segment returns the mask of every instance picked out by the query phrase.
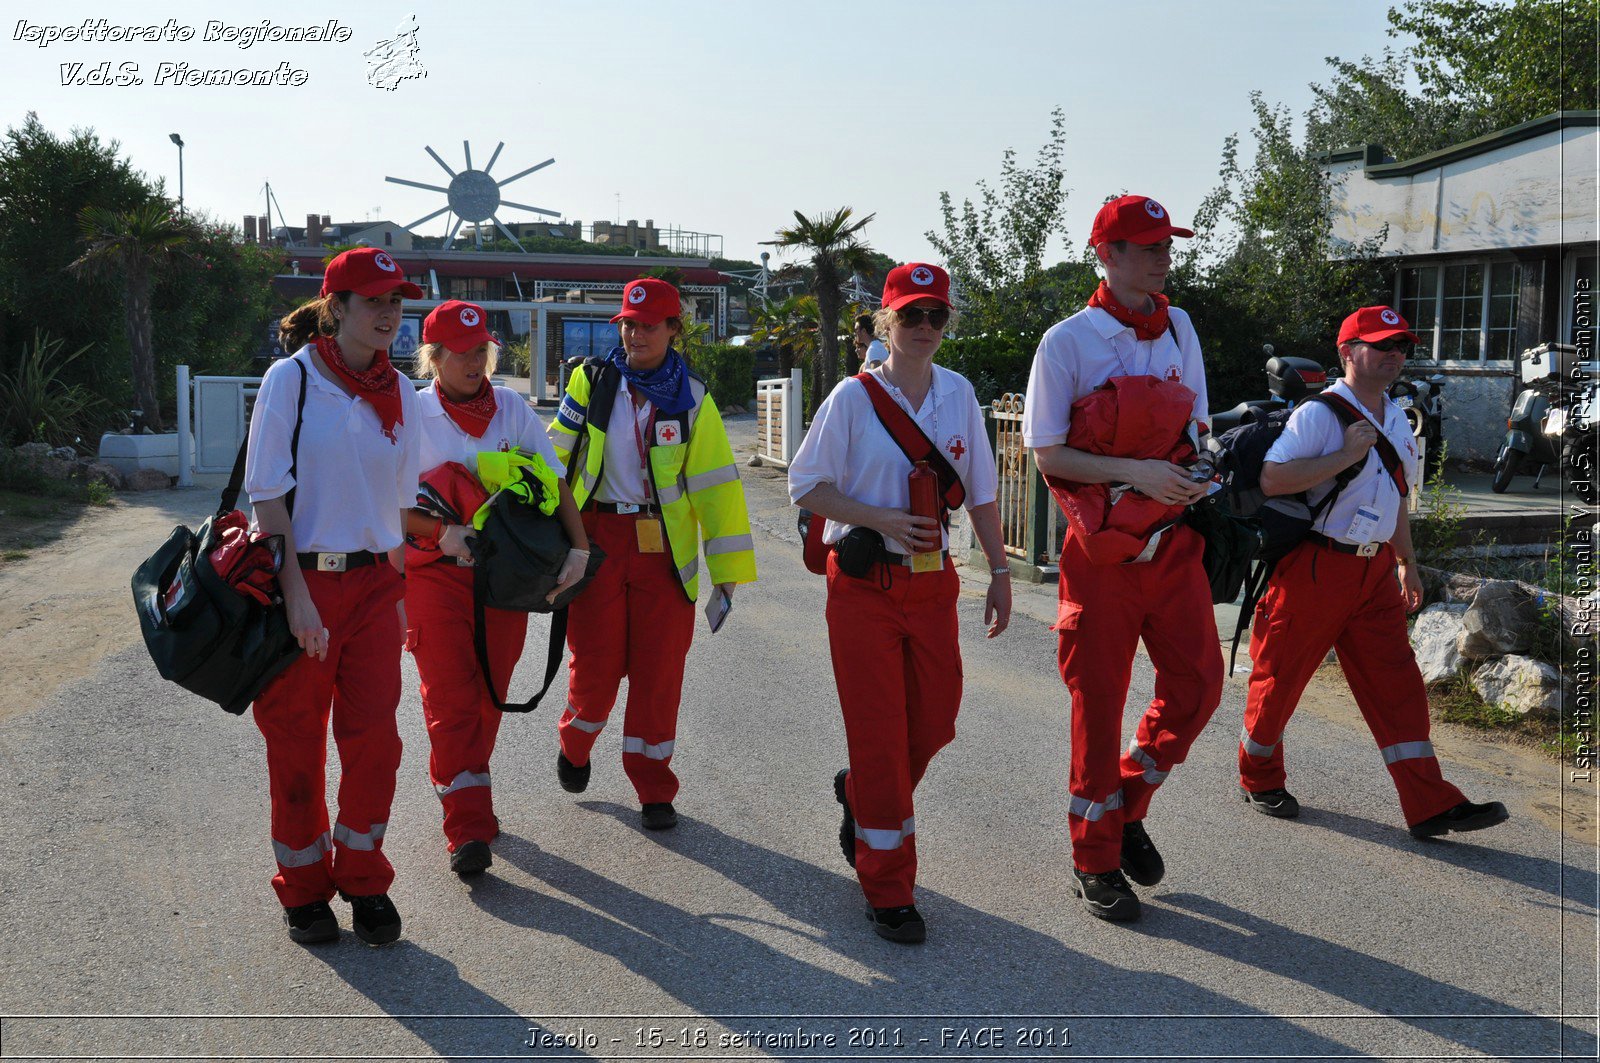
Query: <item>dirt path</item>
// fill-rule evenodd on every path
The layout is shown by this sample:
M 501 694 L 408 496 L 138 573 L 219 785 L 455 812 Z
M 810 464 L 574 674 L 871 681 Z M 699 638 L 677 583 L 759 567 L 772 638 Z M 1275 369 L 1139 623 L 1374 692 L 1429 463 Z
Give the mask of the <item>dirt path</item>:
M 69 521 L 58 538 L 0 566 L 0 662 L 4 662 L 8 686 L 7 698 L 0 700 L 0 721 L 34 710 L 62 684 L 93 672 L 100 658 L 141 639 L 128 585 L 134 569 L 165 539 L 174 525 L 202 518 L 215 504 L 215 491 L 193 490 L 122 496 L 107 507 L 87 507 Z

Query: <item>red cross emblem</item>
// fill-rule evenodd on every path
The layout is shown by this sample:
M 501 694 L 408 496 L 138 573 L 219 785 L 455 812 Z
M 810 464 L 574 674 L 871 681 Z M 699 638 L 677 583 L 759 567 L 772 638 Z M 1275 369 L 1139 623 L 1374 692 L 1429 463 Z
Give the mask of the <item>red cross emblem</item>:
M 657 432 L 658 442 L 670 444 L 676 439 L 676 429 L 674 425 L 670 424 L 665 424 L 658 427 Z
M 959 460 L 966 451 L 963 439 L 959 435 L 951 439 L 947 444 L 947 449 L 956 460 Z
M 1173 365 L 1168 368 L 1165 379 L 1169 381 L 1181 382 L 1182 376 L 1181 370 L 1177 365 Z

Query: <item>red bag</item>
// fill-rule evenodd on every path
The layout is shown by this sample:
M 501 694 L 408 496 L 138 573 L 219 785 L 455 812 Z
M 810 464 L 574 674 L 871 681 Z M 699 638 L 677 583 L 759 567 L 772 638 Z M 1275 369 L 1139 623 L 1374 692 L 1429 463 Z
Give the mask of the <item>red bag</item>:
M 422 475 L 416 505 L 448 524 L 469 524 L 476 511 L 488 500 L 488 493 L 475 473 L 459 462 L 446 462 Z M 435 538 L 408 534 L 406 542 L 406 566 L 410 567 L 435 562 L 444 556 Z

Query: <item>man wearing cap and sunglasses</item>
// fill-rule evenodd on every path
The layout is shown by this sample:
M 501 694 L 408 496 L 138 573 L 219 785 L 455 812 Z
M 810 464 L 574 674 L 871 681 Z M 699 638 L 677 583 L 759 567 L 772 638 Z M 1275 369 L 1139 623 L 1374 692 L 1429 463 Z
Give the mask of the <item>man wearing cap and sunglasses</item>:
M 1420 839 L 1490 827 L 1509 818 L 1501 802 L 1473 803 L 1444 778 L 1430 742 L 1429 699 L 1407 635 L 1406 614 L 1422 605 L 1422 588 L 1409 527 L 1405 496 L 1418 482 L 1417 452 L 1407 418 L 1387 394 L 1417 337 L 1394 308 L 1372 305 L 1347 316 L 1337 336 L 1344 377 L 1323 393 L 1349 404 L 1359 416 L 1345 429 L 1334 411 L 1314 402 L 1297 408 L 1266 456 L 1259 483 L 1268 496 L 1304 492 L 1313 507 L 1332 496 L 1305 539 L 1277 563 L 1253 619 L 1251 654 L 1254 661 L 1238 760 L 1243 798 L 1261 813 L 1282 819 L 1298 816 L 1299 803 L 1285 788 L 1283 732 L 1303 690 L 1331 647 L 1335 649 L 1352 693 L 1379 746 L 1411 834 Z M 1340 489 L 1334 476 L 1357 464 L 1360 470 Z
M 1058 666 L 1070 693 L 1072 738 L 1068 818 L 1076 891 L 1092 915 L 1117 922 L 1138 918 L 1141 904 L 1123 874 L 1143 886 L 1154 886 L 1164 877 L 1164 863 L 1142 824 L 1154 790 L 1182 760 L 1220 701 L 1223 667 L 1199 534 L 1182 524 L 1164 531 L 1133 563 L 1094 563 L 1081 536 L 1069 529 L 1059 565 Z M 1192 237 L 1192 231 L 1174 226 L 1162 205 L 1143 195 L 1126 195 L 1105 203 L 1094 220 L 1090 240 L 1106 276 L 1086 307 L 1044 333 L 1031 369 L 1023 423 L 1024 440 L 1043 474 L 1077 484 L 1117 484 L 1174 507 L 1202 498 L 1206 488 L 1176 463 L 1091 453 L 1067 446 L 1073 404 L 1114 378 L 1148 377 L 1180 384 L 1194 394 L 1192 420 L 1204 424 L 1208 397 L 1200 346 L 1186 313 L 1170 305 L 1162 292 L 1171 263 L 1172 237 Z M 1155 693 L 1126 752 L 1122 752 L 1122 723 L 1134 655 L 1142 638 L 1155 669 Z

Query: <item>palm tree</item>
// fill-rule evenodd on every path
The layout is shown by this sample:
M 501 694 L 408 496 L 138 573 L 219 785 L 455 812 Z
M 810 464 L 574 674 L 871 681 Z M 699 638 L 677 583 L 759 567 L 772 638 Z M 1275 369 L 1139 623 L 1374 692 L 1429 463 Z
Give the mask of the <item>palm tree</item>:
M 854 271 L 870 269 L 870 248 L 856 236 L 876 215 L 869 214 L 859 220 L 852 220 L 853 209 L 847 206 L 809 218 L 795 210 L 796 226 L 778 230 L 775 239 L 764 243 L 782 248 L 798 248 L 811 253 L 812 279 L 811 288 L 817 303 L 819 322 L 836 323 L 844 298 L 841 285 Z M 811 380 L 811 408 L 815 409 L 836 384 L 839 359 L 839 337 L 835 329 L 828 327 L 818 330 L 818 349 Z
M 817 305 L 814 297 L 807 295 L 795 295 L 781 301 L 758 307 L 755 312 L 756 326 L 752 333 L 757 342 L 770 343 L 777 349 L 781 376 L 787 377 L 797 363 L 805 360 L 815 347 L 817 331 Z
M 88 205 L 79 214 L 79 230 L 87 249 L 67 268 L 77 275 L 120 276 L 124 284 L 125 324 L 129 343 L 134 400 L 140 412 L 135 421 L 135 430 L 146 428 L 162 431 L 152 338 L 151 287 L 155 272 L 168 260 L 186 252 L 194 231 L 192 223 L 175 215 L 167 201 L 155 200 L 123 212 Z

